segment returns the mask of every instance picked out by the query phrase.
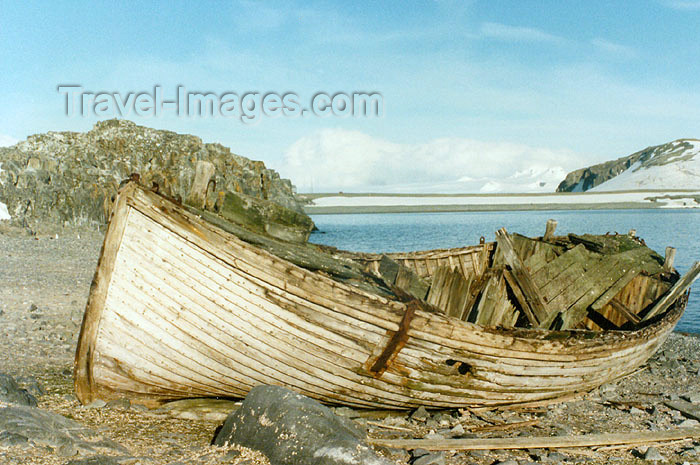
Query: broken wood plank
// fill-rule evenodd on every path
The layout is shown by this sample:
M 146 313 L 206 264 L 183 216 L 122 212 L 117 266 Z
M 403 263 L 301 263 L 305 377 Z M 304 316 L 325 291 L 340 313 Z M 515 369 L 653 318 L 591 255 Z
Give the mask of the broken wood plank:
M 675 283 L 671 290 L 667 292 L 663 298 L 652 307 L 650 311 L 643 317 L 642 321 L 645 321 L 666 311 L 677 299 L 681 297 L 697 278 L 700 273 L 700 262 L 695 262 L 684 276 Z
M 664 404 L 671 408 L 679 411 L 688 417 L 696 420 L 700 421 L 700 406 L 683 400 L 679 400 L 673 401 L 669 400 L 664 402 Z
M 538 323 L 536 318 L 527 300 L 509 270 L 504 270 L 503 275 L 510 288 L 519 304 L 522 310 L 530 323 L 531 327 L 537 327 Z
M 554 235 L 557 225 L 557 221 L 553 219 L 549 219 L 546 224 L 546 229 L 545 233 L 543 237 L 543 240 L 547 241 L 551 239 Z
M 629 444 L 646 444 L 650 442 L 661 442 L 674 441 L 689 438 L 700 438 L 700 427 L 694 428 L 682 428 L 666 431 L 642 431 L 626 433 L 578 435 L 576 436 L 555 436 L 498 438 L 443 439 L 439 440 L 423 439 L 385 439 L 371 438 L 367 441 L 373 445 L 393 448 L 437 450 L 452 450 L 456 451 L 473 450 L 516 449 L 545 448 L 590 447 Z
M 379 275 L 387 285 L 396 287 L 406 292 L 416 299 L 425 299 L 428 292 L 429 287 L 428 283 L 407 267 L 392 259 L 385 255 L 383 255 L 380 260 L 378 270 Z
M 547 318 L 549 311 L 545 302 L 538 289 L 520 258 L 515 251 L 513 244 L 505 228 L 503 228 L 496 232 L 496 238 L 498 246 L 501 250 L 504 261 L 510 268 L 514 279 L 517 284 L 521 289 L 523 294 L 529 303 L 536 320 L 540 322 Z

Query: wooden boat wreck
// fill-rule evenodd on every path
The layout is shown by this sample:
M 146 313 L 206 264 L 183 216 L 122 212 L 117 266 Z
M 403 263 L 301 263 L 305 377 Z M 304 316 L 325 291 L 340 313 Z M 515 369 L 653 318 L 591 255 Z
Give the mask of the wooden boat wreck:
M 280 384 L 326 403 L 363 408 L 407 409 L 422 406 L 430 408 L 479 407 L 555 402 L 634 372 L 655 352 L 675 326 L 685 308 L 689 287 L 700 270 L 697 262 L 682 279 L 671 266 L 672 255 L 666 261 L 631 235 L 555 236 L 552 222 L 543 238 L 531 239 L 499 230 L 496 242 L 455 249 L 381 255 L 349 253 L 311 244 L 286 243 L 221 220 L 217 215 L 185 206 L 131 182 L 119 190 L 84 316 L 75 362 L 75 388 L 81 403 L 124 397 L 151 407 L 182 398 L 208 397 L 241 398 L 258 384 Z

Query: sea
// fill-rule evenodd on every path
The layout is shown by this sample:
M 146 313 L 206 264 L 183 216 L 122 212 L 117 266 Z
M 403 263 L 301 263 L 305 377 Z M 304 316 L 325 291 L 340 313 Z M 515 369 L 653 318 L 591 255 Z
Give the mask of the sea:
M 575 233 L 582 234 L 628 233 L 632 228 L 653 249 L 663 256 L 668 245 L 676 248 L 675 266 L 682 275 L 696 261 L 700 261 L 700 210 L 682 209 L 642 209 L 635 210 L 509 211 L 487 212 L 463 212 L 311 215 L 318 229 L 311 236 L 310 241 L 347 250 L 369 252 L 393 252 L 458 247 L 477 244 L 482 236 L 488 241 L 495 241 L 495 231 L 504 227 L 510 232 L 515 232 L 529 236 L 539 236 L 544 233 L 546 221 L 550 219 L 558 220 L 557 234 Z M 700 279 L 692 289 L 685 313 L 677 326 L 676 331 L 700 334 Z

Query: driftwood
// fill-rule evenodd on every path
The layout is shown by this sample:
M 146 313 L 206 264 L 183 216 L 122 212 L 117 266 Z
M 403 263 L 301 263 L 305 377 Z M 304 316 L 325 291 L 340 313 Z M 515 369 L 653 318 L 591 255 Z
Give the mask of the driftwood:
M 700 406 L 686 401 L 680 400 L 674 401 L 665 401 L 664 403 L 669 407 L 679 411 L 686 416 L 696 420 L 700 421 Z
M 494 438 L 453 439 L 434 440 L 426 439 L 368 439 L 369 443 L 375 446 L 409 449 L 444 450 L 462 451 L 467 450 L 525 449 L 541 448 L 595 447 L 599 446 L 647 444 L 651 442 L 657 442 L 674 441 L 689 438 L 700 438 L 700 428 L 680 428 L 675 430 L 665 431 L 644 431 L 627 433 L 597 434 L 574 436 Z

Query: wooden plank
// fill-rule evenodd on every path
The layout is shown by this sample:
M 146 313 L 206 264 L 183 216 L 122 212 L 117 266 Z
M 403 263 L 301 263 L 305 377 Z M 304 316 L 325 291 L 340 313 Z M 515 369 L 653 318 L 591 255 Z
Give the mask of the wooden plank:
M 438 450 L 452 450 L 457 451 L 476 450 L 517 449 L 544 448 L 588 447 L 615 445 L 624 445 L 646 444 L 650 442 L 660 442 L 671 441 L 689 438 L 700 438 L 700 427 L 694 428 L 682 428 L 666 431 L 640 431 L 627 433 L 595 434 L 572 436 L 518 437 L 504 438 L 481 438 L 433 440 L 427 439 L 385 439 L 371 438 L 367 440 L 372 445 L 392 448 Z
M 598 311 L 601 309 L 623 290 L 622 289 L 628 285 L 639 273 L 639 271 L 635 269 L 630 269 L 620 278 L 610 288 L 597 298 L 595 302 L 591 306 L 592 310 Z
M 503 228 L 496 232 L 496 236 L 498 247 L 502 251 L 502 255 L 505 262 L 510 268 L 514 279 L 517 284 L 521 289 L 523 294 L 529 303 L 536 320 L 540 322 L 547 318 L 549 311 L 545 302 L 522 261 L 515 251 L 513 244 L 505 228 Z
M 511 290 L 516 299 L 520 305 L 520 307 L 525 314 L 532 327 L 537 327 L 538 323 L 536 318 L 533 313 L 529 303 L 523 294 L 509 270 L 504 270 L 503 275 Z
M 631 310 L 618 300 L 615 298 L 608 303 L 612 308 L 620 314 L 628 321 L 634 324 L 638 324 L 641 320 L 638 315 L 634 314 Z
M 680 279 L 673 286 L 657 304 L 643 317 L 643 322 L 666 311 L 677 299 L 681 297 L 697 278 L 700 273 L 700 262 L 695 262 L 687 273 Z
M 668 400 L 663 403 L 671 408 L 679 411 L 686 416 L 696 420 L 700 420 L 700 405 L 695 404 L 682 400 L 670 401 L 672 400 Z

